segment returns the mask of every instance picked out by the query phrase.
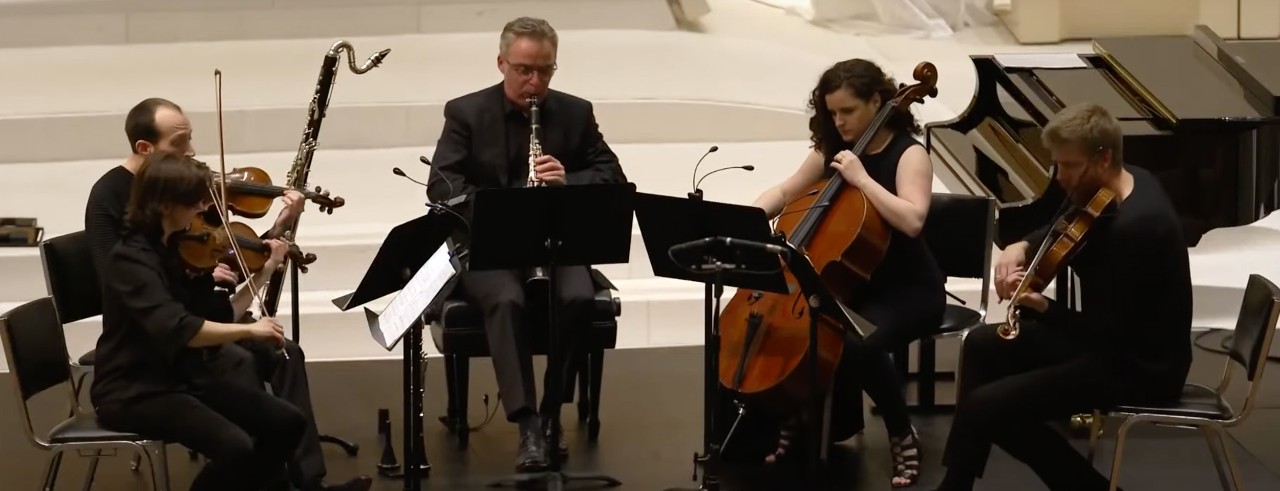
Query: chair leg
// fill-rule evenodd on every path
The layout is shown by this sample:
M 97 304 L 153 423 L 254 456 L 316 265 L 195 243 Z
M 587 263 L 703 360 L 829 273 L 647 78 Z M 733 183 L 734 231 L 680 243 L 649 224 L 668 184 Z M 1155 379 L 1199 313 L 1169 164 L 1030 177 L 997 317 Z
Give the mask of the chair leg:
M 445 367 L 446 395 L 446 415 L 440 420 L 446 427 L 447 431 L 452 434 L 457 433 L 457 422 L 458 415 L 455 397 L 456 385 L 456 363 L 455 356 L 451 354 L 444 354 Z
M 1221 485 L 1224 490 L 1231 490 L 1231 486 L 1222 453 L 1223 451 L 1223 443 L 1219 438 L 1217 432 L 1212 428 L 1206 425 L 1200 425 L 1197 429 L 1202 432 L 1214 462 L 1215 470 L 1217 472 Z
M 591 407 L 590 382 L 593 378 L 591 372 L 591 365 L 593 354 L 588 352 L 581 352 L 575 362 L 574 374 L 571 378 L 576 379 L 578 394 L 577 408 L 579 422 L 587 422 L 592 413 Z
M 1109 491 L 1118 491 L 1120 471 L 1124 447 L 1129 429 L 1138 422 L 1140 417 L 1134 417 L 1126 418 L 1117 431 L 1110 478 L 1110 484 Z
M 170 487 L 170 483 L 167 460 L 167 453 L 165 444 L 161 442 L 157 442 L 148 446 L 148 453 L 151 457 L 151 471 L 154 491 L 169 491 Z
M 933 337 L 926 337 L 920 340 L 918 367 L 917 398 L 917 407 L 927 410 L 935 408 L 936 386 L 936 343 Z
M 1211 426 L 1213 431 L 1217 434 L 1220 447 L 1226 461 L 1230 474 L 1232 483 L 1236 491 L 1243 491 L 1243 487 L 1236 462 L 1232 453 L 1225 429 L 1215 424 Z M 1225 479 L 1223 479 L 1224 489 L 1227 489 Z
M 468 448 L 470 428 L 468 419 L 469 375 L 470 358 L 452 354 L 455 358 L 455 391 L 454 395 L 456 400 L 457 416 L 454 427 L 458 437 L 458 449 L 464 449 Z
M 56 479 L 59 471 L 60 465 L 63 455 L 62 451 L 60 450 L 54 450 L 50 458 L 49 464 L 46 471 L 46 475 L 42 489 L 45 491 L 54 491 L 56 484 Z
M 1087 457 L 1090 462 L 1094 462 L 1097 443 L 1103 430 L 1102 417 L 1101 412 L 1094 410 L 1089 431 L 1089 446 L 1087 452 Z
M 584 386 L 589 384 L 589 392 L 588 396 L 589 402 L 588 440 L 593 443 L 597 441 L 600 431 L 601 424 L 600 419 L 600 401 L 602 389 L 603 357 L 605 353 L 604 349 L 593 350 L 589 357 L 589 369 L 585 371 L 587 380 L 583 381 Z
M 89 469 L 87 470 L 84 483 L 81 491 L 91 491 L 94 480 L 96 475 L 96 471 L 100 460 L 100 456 L 101 452 L 98 452 L 98 454 L 91 458 L 89 465 Z

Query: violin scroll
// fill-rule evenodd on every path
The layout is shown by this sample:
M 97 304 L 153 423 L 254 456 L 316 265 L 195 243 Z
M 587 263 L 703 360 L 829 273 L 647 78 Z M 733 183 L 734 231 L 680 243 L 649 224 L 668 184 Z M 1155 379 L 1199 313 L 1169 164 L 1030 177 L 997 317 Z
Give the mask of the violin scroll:
M 320 206 L 318 211 L 332 215 L 334 209 L 345 205 L 345 200 L 341 197 L 334 197 L 330 198 L 330 194 L 328 190 L 324 190 L 318 185 L 313 192 L 304 192 L 308 199 Z

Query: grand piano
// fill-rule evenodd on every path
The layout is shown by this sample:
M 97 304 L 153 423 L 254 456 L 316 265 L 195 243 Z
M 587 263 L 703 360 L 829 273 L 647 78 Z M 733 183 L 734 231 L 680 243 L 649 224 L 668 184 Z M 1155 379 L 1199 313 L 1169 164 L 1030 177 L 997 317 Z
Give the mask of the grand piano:
M 1085 101 L 1102 105 L 1120 121 L 1124 132 L 1124 160 L 1129 165 L 1147 168 L 1160 178 L 1173 200 L 1184 225 L 1189 248 L 1210 230 L 1252 223 L 1277 207 L 1277 176 L 1280 165 L 1280 68 L 1273 61 L 1280 58 L 1280 43 L 1225 42 L 1205 26 L 1198 26 L 1192 35 L 1103 38 L 1094 41 L 1093 53 L 1053 55 L 983 55 L 971 57 L 977 73 L 977 90 L 969 108 L 955 119 L 926 125 L 925 142 L 940 178 L 954 191 L 995 197 L 1000 205 L 996 242 L 1001 248 L 1047 222 L 1066 196 L 1054 180 L 1047 150 L 1040 143 L 1040 132 L 1051 116 L 1067 105 Z

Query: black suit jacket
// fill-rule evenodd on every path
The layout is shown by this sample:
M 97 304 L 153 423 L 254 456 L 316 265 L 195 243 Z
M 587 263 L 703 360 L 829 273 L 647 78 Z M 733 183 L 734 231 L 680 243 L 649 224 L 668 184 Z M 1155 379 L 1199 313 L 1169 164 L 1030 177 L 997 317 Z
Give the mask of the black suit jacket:
M 479 189 L 523 187 L 527 178 L 528 161 L 514 162 L 508 158 L 508 138 L 524 138 L 527 142 L 527 135 L 508 135 L 506 119 L 507 106 L 501 83 L 482 90 L 448 101 L 444 108 L 444 126 L 436 148 L 428 181 L 427 195 L 432 202 L 443 203 L 452 198 L 470 194 Z M 540 107 L 540 138 L 543 154 L 556 157 L 565 168 L 567 185 L 584 184 L 622 183 L 627 181 L 617 157 L 604 140 L 595 118 L 592 104 L 587 100 L 551 89 Z M 469 218 L 469 199 L 454 209 Z
M 449 101 L 444 106 L 444 126 L 435 151 L 428 180 L 427 195 L 433 203 L 442 203 L 461 196 L 469 196 L 478 189 L 523 187 L 527 178 L 528 161 L 512 161 L 508 156 L 508 139 L 522 139 L 527 142 L 527 134 L 508 134 L 506 117 L 508 106 L 500 83 Z M 567 185 L 625 183 L 627 179 L 614 152 L 610 149 L 598 127 L 591 102 L 563 92 L 550 90 L 540 106 L 540 142 L 543 154 L 556 157 L 565 168 Z M 470 198 L 453 208 L 470 222 L 471 216 Z M 592 276 L 598 287 L 614 288 L 598 273 Z M 466 236 L 455 235 L 455 240 L 466 242 Z

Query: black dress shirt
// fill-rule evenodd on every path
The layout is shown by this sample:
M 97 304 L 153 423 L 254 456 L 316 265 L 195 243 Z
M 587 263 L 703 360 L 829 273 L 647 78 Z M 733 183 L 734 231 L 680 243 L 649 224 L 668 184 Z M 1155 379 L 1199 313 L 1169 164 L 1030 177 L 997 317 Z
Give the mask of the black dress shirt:
M 207 321 L 232 322 L 233 310 L 226 295 L 215 292 L 212 288 L 189 280 L 173 244 L 167 246 L 161 242 L 159 233 L 129 232 L 112 250 L 104 268 L 103 331 L 98 340 L 94 382 L 90 393 L 94 406 L 109 402 L 122 402 L 156 393 L 187 390 L 189 382 L 200 375 L 203 357 L 208 349 L 192 348 L 187 345 Z

